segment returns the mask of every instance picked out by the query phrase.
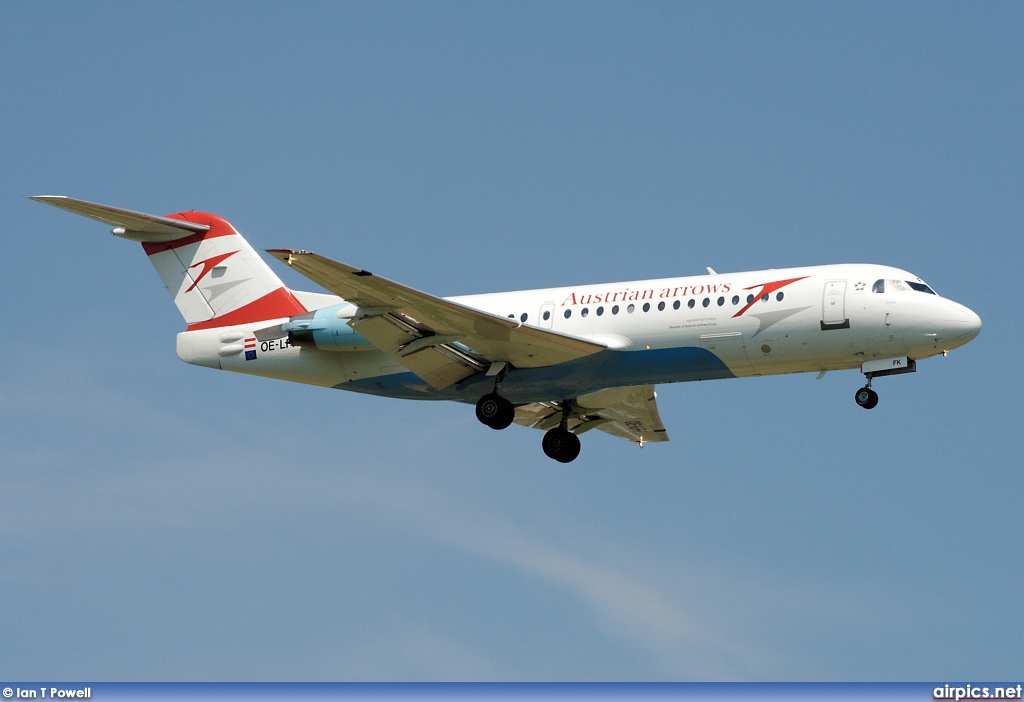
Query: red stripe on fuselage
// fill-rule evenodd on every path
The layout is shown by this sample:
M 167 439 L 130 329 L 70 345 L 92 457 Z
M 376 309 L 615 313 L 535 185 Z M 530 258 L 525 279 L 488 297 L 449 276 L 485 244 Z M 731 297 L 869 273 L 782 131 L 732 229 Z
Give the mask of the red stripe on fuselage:
M 181 220 L 211 226 L 208 231 L 187 236 L 183 238 L 163 243 L 151 243 L 143 242 L 142 245 L 147 255 L 152 255 L 157 253 L 174 249 L 208 239 L 236 234 L 238 232 L 223 218 L 214 214 L 203 212 L 190 211 L 166 215 L 167 218 Z
M 282 287 L 250 303 L 218 317 L 188 325 L 187 331 L 191 331 L 243 324 L 291 316 L 307 312 L 306 308 L 294 297 L 288 289 Z

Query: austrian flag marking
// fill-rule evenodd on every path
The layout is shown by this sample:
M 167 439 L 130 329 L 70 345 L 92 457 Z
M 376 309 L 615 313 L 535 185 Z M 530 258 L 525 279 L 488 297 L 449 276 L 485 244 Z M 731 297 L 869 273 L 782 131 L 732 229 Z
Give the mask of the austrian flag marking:
M 254 360 L 257 358 L 256 345 L 256 341 L 255 337 L 249 337 L 244 340 L 245 358 L 246 361 Z

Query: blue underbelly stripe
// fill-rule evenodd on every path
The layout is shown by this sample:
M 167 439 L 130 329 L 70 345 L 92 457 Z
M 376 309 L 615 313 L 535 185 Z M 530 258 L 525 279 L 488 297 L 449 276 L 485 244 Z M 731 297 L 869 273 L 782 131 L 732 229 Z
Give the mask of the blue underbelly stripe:
M 731 378 L 735 376 L 721 360 L 708 350 L 694 347 L 637 351 L 604 351 L 594 355 L 557 365 L 530 369 L 516 369 L 508 374 L 501 386 L 501 394 L 513 402 L 520 403 L 565 399 L 616 386 L 666 383 Z M 493 389 L 493 379 L 477 374 L 444 390 L 436 390 L 410 371 L 338 384 L 336 388 L 376 395 L 408 399 L 473 401 Z

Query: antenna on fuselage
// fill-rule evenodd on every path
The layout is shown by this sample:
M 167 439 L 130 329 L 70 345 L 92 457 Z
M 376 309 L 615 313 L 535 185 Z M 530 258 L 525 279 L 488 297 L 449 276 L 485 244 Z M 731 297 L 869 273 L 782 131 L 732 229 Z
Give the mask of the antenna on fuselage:
M 709 266 L 705 268 L 707 270 L 709 274 L 713 275 L 717 275 L 717 272 Z

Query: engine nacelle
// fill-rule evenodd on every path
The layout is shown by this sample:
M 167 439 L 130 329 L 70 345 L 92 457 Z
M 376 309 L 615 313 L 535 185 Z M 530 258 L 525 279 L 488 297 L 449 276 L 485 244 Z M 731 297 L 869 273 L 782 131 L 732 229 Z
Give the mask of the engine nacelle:
M 345 303 L 293 317 L 287 322 L 281 325 L 283 331 L 287 332 L 289 341 L 292 346 L 311 347 L 328 351 L 345 351 L 372 350 L 376 348 L 366 339 L 349 326 L 348 322 L 356 308 L 350 304 Z

